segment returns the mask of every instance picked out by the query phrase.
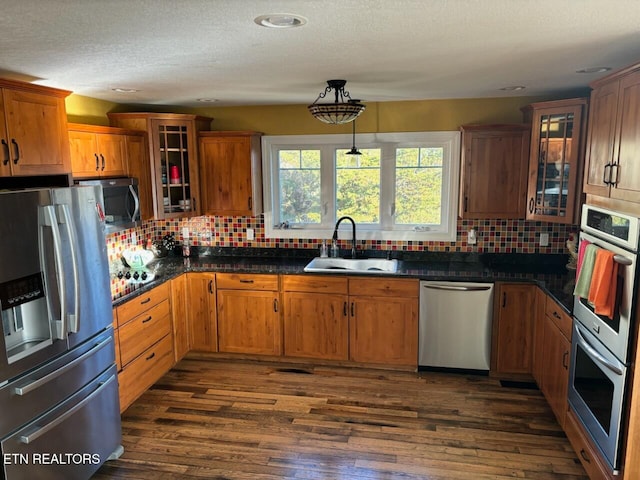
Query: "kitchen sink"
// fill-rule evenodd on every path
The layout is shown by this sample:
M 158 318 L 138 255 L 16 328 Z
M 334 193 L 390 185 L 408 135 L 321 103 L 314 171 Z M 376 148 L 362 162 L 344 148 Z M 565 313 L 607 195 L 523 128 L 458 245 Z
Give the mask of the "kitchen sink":
M 395 258 L 391 260 L 374 258 L 366 259 L 325 258 L 321 257 L 316 257 L 304 267 L 304 272 L 311 272 L 338 273 L 356 273 L 379 274 L 392 274 L 397 272 L 398 262 Z

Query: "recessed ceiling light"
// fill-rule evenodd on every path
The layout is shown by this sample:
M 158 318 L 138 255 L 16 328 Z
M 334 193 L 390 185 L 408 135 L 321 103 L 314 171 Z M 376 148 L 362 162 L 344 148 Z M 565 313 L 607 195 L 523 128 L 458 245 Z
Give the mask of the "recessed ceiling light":
M 211 98 L 198 98 L 197 100 L 198 102 L 211 103 L 219 101 L 217 100 L 219 99 Z
M 516 86 L 508 86 L 500 88 L 500 90 L 507 91 L 518 91 L 523 90 L 527 87 L 519 85 L 518 85 Z
M 576 73 L 602 73 L 611 70 L 611 67 L 589 67 L 587 68 L 581 69 L 576 71 Z
M 307 19 L 301 16 L 294 14 L 267 14 L 255 18 L 254 21 L 258 25 L 270 28 L 290 28 L 302 26 L 307 23 Z
M 119 87 L 111 89 L 115 92 L 120 93 L 135 93 L 139 91 L 139 90 L 131 88 L 124 88 Z

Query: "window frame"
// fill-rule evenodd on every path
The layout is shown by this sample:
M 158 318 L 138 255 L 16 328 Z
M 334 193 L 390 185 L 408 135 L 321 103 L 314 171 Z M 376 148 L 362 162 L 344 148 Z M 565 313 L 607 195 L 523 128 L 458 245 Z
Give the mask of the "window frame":
M 456 241 L 459 186 L 461 135 L 459 131 L 439 131 L 435 132 L 411 132 L 365 133 L 356 135 L 356 144 L 359 149 L 382 148 L 382 159 L 380 167 L 380 219 L 379 228 L 371 228 L 371 224 L 358 225 L 357 238 L 361 240 L 430 241 Z M 331 238 L 336 220 L 334 216 L 336 197 L 336 168 L 335 149 L 350 149 L 352 142 L 352 134 L 319 134 L 315 135 L 268 135 L 262 137 L 264 216 L 265 237 L 270 239 Z M 394 223 L 389 203 L 396 200 L 395 193 L 396 180 L 395 151 L 399 147 L 415 148 L 428 147 L 443 147 L 442 186 L 442 219 L 441 228 L 416 225 L 401 226 Z M 278 151 L 286 149 L 320 149 L 321 163 L 320 171 L 321 191 L 321 223 L 312 227 L 302 227 L 296 224 L 286 228 L 279 228 L 276 223 L 280 220 L 274 217 L 274 210 L 279 213 L 279 187 L 277 183 L 279 178 Z M 351 232 L 340 228 L 340 238 L 350 238 Z M 331 165 L 325 166 L 329 157 Z

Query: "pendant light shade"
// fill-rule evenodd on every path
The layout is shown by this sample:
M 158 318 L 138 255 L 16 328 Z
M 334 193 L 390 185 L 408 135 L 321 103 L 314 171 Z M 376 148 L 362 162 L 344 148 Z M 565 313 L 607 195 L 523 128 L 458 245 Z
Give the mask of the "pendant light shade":
M 365 105 L 359 103 L 359 100 L 352 100 L 348 92 L 343 89 L 346 84 L 346 80 L 328 80 L 326 90 L 319 94 L 314 103 L 308 106 L 308 109 L 315 118 L 327 124 L 346 124 L 356 119 L 365 109 Z M 333 90 L 335 94 L 335 103 L 318 103 L 318 101 L 325 98 L 328 93 Z

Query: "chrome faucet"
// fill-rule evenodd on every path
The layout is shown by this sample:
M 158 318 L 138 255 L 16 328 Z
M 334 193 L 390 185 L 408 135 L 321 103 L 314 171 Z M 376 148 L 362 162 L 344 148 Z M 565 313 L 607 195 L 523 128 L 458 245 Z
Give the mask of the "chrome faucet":
M 352 224 L 352 244 L 351 255 L 354 260 L 356 257 L 356 223 L 352 218 L 348 216 L 340 217 L 336 223 L 332 238 L 333 242 L 337 242 L 338 236 L 338 230 L 340 223 L 344 220 L 349 220 Z

